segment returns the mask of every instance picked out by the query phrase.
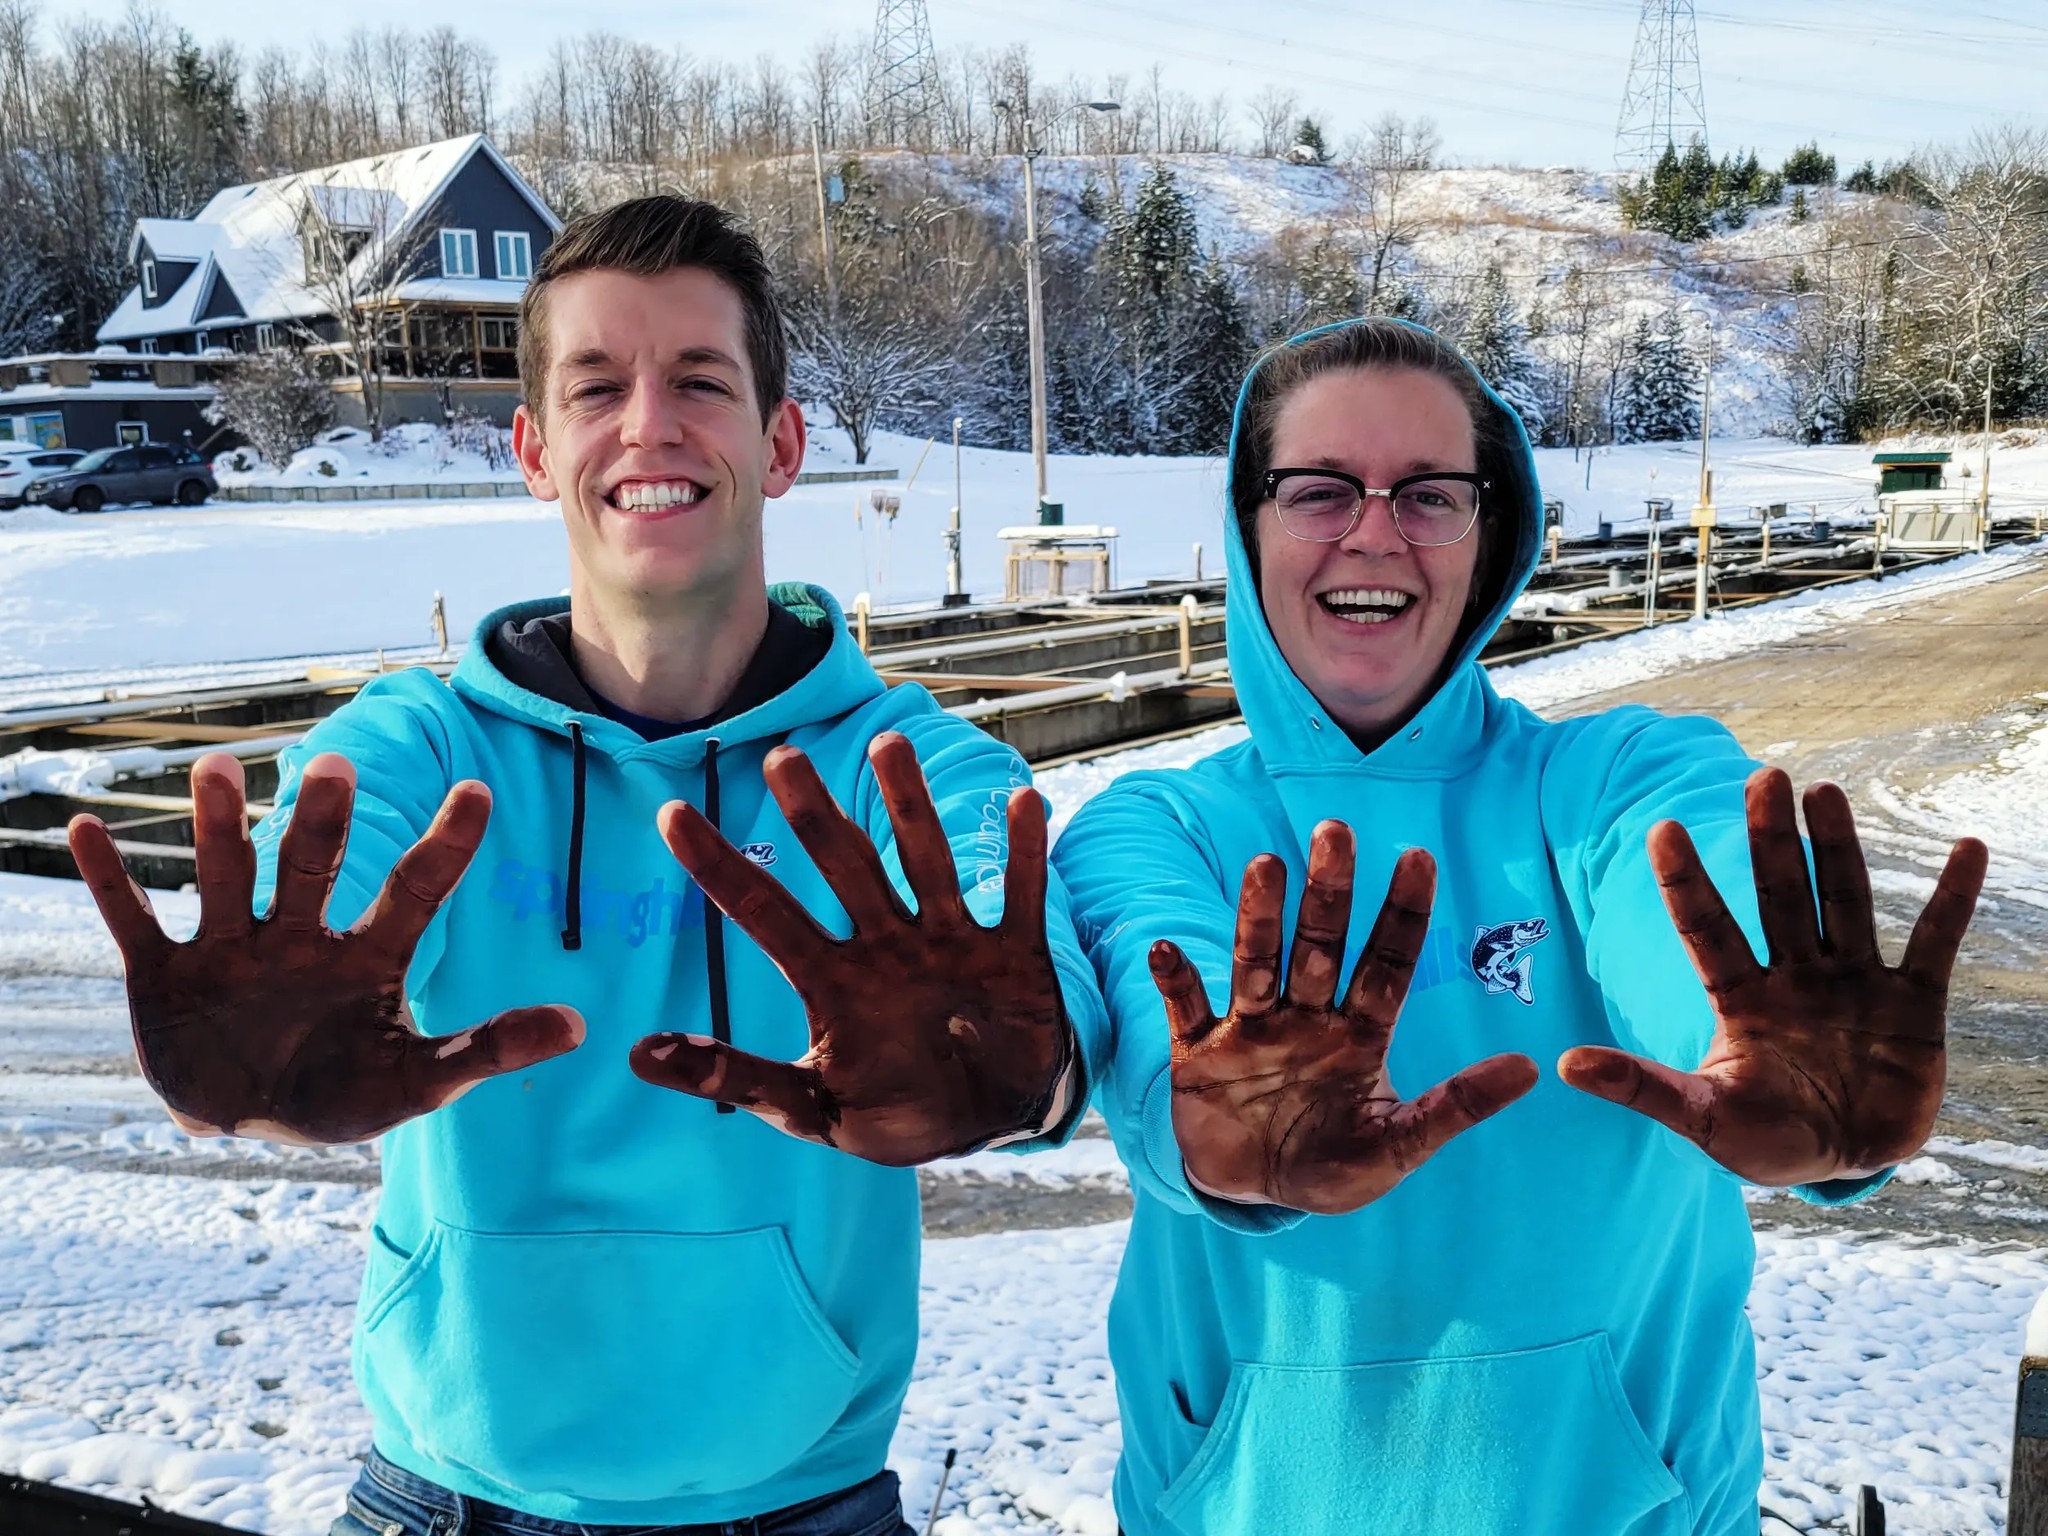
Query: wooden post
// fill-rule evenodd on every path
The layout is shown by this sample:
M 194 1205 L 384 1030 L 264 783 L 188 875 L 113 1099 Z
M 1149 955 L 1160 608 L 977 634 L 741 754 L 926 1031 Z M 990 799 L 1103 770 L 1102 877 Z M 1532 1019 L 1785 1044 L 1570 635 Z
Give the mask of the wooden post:
M 1192 623 L 1199 606 L 1194 594 L 1185 594 L 1179 603 L 1178 625 L 1179 673 L 1184 677 L 1191 675 L 1193 663 Z
M 869 628 L 871 601 L 868 593 L 862 592 L 854 599 L 854 611 L 856 623 L 856 635 L 858 646 L 862 654 L 866 655 L 869 650 Z
M 2017 1385 L 2012 1461 L 2008 1495 L 2007 1536 L 2048 1536 L 2048 1293 L 2044 1293 L 2029 1318 Z

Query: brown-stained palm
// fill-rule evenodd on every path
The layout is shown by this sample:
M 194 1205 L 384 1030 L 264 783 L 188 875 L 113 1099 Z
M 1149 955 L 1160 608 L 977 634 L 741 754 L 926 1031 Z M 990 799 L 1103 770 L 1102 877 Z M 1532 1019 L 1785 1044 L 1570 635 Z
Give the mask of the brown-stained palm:
M 1668 820 L 1650 830 L 1648 848 L 1667 906 L 1712 1001 L 1717 1025 L 1705 1058 L 1693 1073 L 1609 1047 L 1575 1047 L 1558 1062 L 1564 1081 L 1599 1097 L 1635 1109 L 1699 1145 L 1711 1158 L 1755 1185 L 1784 1186 L 1871 1174 L 1915 1155 L 1931 1133 L 1945 1083 L 1945 1009 L 1951 971 L 1983 883 L 1988 853 L 1976 838 L 1958 841 L 1896 967 L 1885 964 L 1877 943 L 1870 881 L 1847 798 L 1834 784 L 1814 783 L 1803 795 L 1819 903 L 1798 832 L 1790 779 L 1780 770 L 1760 770 L 1747 781 L 1746 806 L 1752 861 L 1769 961 L 1760 965 L 1682 827 Z
M 427 1038 L 416 1032 L 404 992 L 405 973 L 421 935 L 471 862 L 491 813 L 489 792 L 474 781 L 454 786 L 424 837 L 398 860 L 372 906 L 347 933 L 330 931 L 324 918 L 345 851 L 354 796 L 354 768 L 337 754 L 321 754 L 308 765 L 280 848 L 274 899 L 265 917 L 252 913 L 256 860 L 246 817 L 242 769 L 232 755 L 208 754 L 192 771 L 200 924 L 192 940 L 176 943 L 165 934 L 102 821 L 82 815 L 69 826 L 72 853 L 123 956 L 135 1046 L 143 1075 L 181 1127 L 195 1135 L 235 1135 L 312 1145 L 362 1141 L 449 1102 L 488 1077 L 529 1067 L 580 1044 L 584 1022 L 569 1008 L 546 1006 L 515 1009 L 453 1036 Z
M 805 1006 L 812 1045 L 795 1063 L 767 1059 L 703 1037 L 674 1033 L 647 1036 L 633 1047 L 632 1070 L 651 1083 L 749 1110 L 791 1134 L 894 1167 L 925 1163 L 1037 1125 L 1047 1112 L 1073 1048 L 1045 933 L 1046 833 L 1043 802 L 1030 788 L 1010 794 L 1003 917 L 995 928 L 979 925 L 966 907 L 951 849 L 910 741 L 894 731 L 878 736 L 868 750 L 917 911 L 902 902 L 871 839 L 840 809 L 802 751 L 778 746 L 764 760 L 763 775 L 783 814 L 854 924 L 848 939 L 834 938 L 780 883 L 733 848 L 695 809 L 679 801 L 662 808 L 660 828 L 672 851 L 709 898 L 758 944 L 793 986 Z
M 1383 1196 L 1452 1138 L 1500 1110 L 1534 1086 L 1538 1071 L 1527 1056 L 1503 1053 L 1470 1065 L 1412 1101 L 1403 1101 L 1385 1073 L 1390 1039 L 1426 935 L 1434 893 L 1435 865 L 1427 851 L 1409 849 L 1396 862 L 1388 893 L 1341 1002 L 1336 997 L 1353 901 L 1354 837 L 1343 822 L 1325 820 L 1313 831 L 1307 876 L 1283 984 L 1280 957 L 1287 878 L 1286 864 L 1270 853 L 1253 859 L 1244 873 L 1238 909 L 1229 1013 L 1216 1020 L 1201 977 L 1177 946 L 1162 939 L 1148 957 L 1171 1027 L 1172 1123 L 1190 1180 L 1207 1193 L 1323 1214 L 1352 1212 Z

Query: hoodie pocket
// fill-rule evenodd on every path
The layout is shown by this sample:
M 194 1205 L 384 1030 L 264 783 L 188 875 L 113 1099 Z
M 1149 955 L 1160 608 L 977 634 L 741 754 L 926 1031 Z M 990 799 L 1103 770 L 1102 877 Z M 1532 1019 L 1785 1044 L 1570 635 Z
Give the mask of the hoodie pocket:
M 418 1452 L 516 1489 L 615 1503 L 727 1492 L 760 1484 L 799 1458 L 835 1424 L 850 1400 L 859 1364 L 812 1298 L 779 1227 L 720 1234 L 611 1233 L 493 1234 L 437 1224 L 363 1315 L 362 1338 L 366 1396 L 389 1411 Z
M 1241 1364 L 1235 1367 L 1213 1424 L 1195 1455 L 1159 1498 L 1160 1517 L 1181 1532 L 1287 1531 L 1295 1535 L 1406 1536 L 1416 1532 L 1457 1531 L 1462 1536 L 1620 1536 L 1672 1536 L 1691 1527 L 1683 1488 L 1653 1448 L 1624 1396 L 1604 1334 L 1541 1348 L 1457 1358 L 1332 1367 Z

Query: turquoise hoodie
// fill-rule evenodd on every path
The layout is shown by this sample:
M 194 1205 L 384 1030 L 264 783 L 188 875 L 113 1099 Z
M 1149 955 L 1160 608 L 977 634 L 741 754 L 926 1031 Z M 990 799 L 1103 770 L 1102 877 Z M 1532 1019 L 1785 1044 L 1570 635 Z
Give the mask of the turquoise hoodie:
M 1687 825 L 1723 892 L 1757 942 L 1742 786 L 1755 765 L 1718 723 L 1630 708 L 1554 724 L 1498 696 L 1475 657 L 1535 568 L 1543 518 L 1534 460 L 1514 416 L 1494 397 L 1519 447 L 1512 484 L 1495 492 L 1516 542 L 1513 572 L 1432 698 L 1383 745 L 1363 753 L 1292 673 L 1269 631 L 1234 516 L 1226 515 L 1229 657 L 1251 739 L 1183 770 L 1127 774 L 1082 808 L 1054 851 L 1111 1012 L 1114 1057 L 1097 1093 L 1138 1194 L 1109 1323 L 1124 1437 L 1115 1506 L 1129 1536 L 1259 1531 L 1542 1536 L 1756 1536 L 1762 1455 L 1753 1344 L 1744 1313 L 1755 1253 L 1738 1180 L 1652 1121 L 1565 1087 L 1552 1065 L 1572 1045 L 1618 1045 L 1690 1070 L 1713 1032 L 1707 999 L 1666 915 L 1643 845 L 1650 825 L 1668 816 Z M 1362 948 L 1400 850 L 1427 847 L 1440 865 L 1432 925 L 1388 1058 L 1393 1085 L 1409 1097 L 1489 1054 L 1524 1051 L 1544 1070 L 1532 1093 L 1454 1141 L 1382 1199 L 1344 1218 L 1214 1200 L 1190 1190 L 1171 1124 L 1168 1027 L 1146 960 L 1154 940 L 1173 939 L 1203 975 L 1219 1016 L 1226 1009 L 1238 885 L 1248 860 L 1271 850 L 1289 864 L 1291 925 L 1313 826 L 1334 816 L 1357 833 L 1357 889 L 1345 974 Z
M 352 1359 L 380 1451 L 400 1466 L 463 1493 L 560 1521 L 661 1526 L 739 1520 L 845 1488 L 881 1471 L 916 1353 L 920 1224 L 917 1176 L 787 1136 L 756 1118 L 641 1082 L 626 1064 L 631 1043 L 656 1029 L 712 1034 L 705 902 L 655 831 L 656 808 L 677 797 L 708 810 L 714 739 L 719 826 L 834 932 L 848 932 L 845 916 L 767 792 L 759 770 L 767 750 L 784 741 L 803 750 L 903 883 L 888 818 L 864 750 L 879 731 L 901 730 L 916 746 L 978 919 L 1001 913 L 1007 797 L 1029 777 L 1016 752 L 939 708 L 921 687 L 887 688 L 855 646 L 831 597 L 817 588 L 781 587 L 771 597 L 835 638 L 813 670 L 781 696 L 708 730 L 653 742 L 600 715 L 579 713 L 511 684 L 485 654 L 498 625 L 564 609 L 562 598 L 519 605 L 486 617 L 449 684 L 420 669 L 380 677 L 285 756 L 277 810 L 256 830 L 265 892 L 304 764 L 317 751 L 340 751 L 359 773 L 355 818 L 329 924 L 351 924 L 456 781 L 476 777 L 494 790 L 494 814 L 476 862 L 425 936 L 407 981 L 421 1031 L 447 1035 L 515 1005 L 564 1002 L 583 1012 L 589 1037 L 569 1055 L 485 1084 L 383 1138 L 383 1192 L 362 1286 Z M 809 1048 L 804 1010 L 788 982 L 736 925 L 724 922 L 722 971 L 735 1045 L 790 1060 Z M 1085 1058 L 1102 1036 L 1099 998 L 1053 882 L 1048 937 Z M 580 804 L 580 911 L 564 901 Z

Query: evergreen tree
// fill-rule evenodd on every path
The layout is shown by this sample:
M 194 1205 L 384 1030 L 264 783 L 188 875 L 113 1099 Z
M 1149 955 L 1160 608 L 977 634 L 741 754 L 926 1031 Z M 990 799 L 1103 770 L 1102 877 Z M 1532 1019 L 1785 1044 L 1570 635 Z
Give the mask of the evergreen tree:
M 1363 289 L 1352 252 L 1332 231 L 1325 230 L 1305 254 L 1298 275 L 1299 305 L 1290 325 L 1295 329 L 1304 329 L 1359 315 L 1363 302 Z
M 1790 222 L 1804 224 L 1810 219 L 1811 211 L 1804 188 L 1802 187 L 1794 191 L 1789 214 Z
M 1403 279 L 1383 285 L 1382 302 L 1377 313 L 1427 326 L 1433 326 L 1434 307 L 1424 289 L 1415 283 Z
M 1193 282 L 1180 335 L 1182 371 L 1187 383 L 1178 398 L 1172 434 L 1174 451 L 1186 453 L 1219 453 L 1226 450 L 1238 391 L 1254 349 L 1246 308 L 1227 267 L 1214 252 Z
M 1192 388 L 1184 369 L 1183 341 L 1200 261 L 1192 202 L 1167 164 L 1155 162 L 1137 191 L 1131 207 L 1114 213 L 1101 251 L 1112 300 L 1110 309 L 1123 356 L 1129 427 L 1125 440 L 1112 450 L 1122 452 L 1173 452 L 1187 429 L 1179 398 Z
M 1877 191 L 1877 172 L 1873 161 L 1866 160 L 1863 164 L 1850 173 L 1844 183 L 1845 190 L 1852 192 L 1869 194 Z
M 1785 161 L 1781 174 L 1784 183 L 1795 186 L 1833 186 L 1836 180 L 1837 164 L 1834 156 L 1822 153 L 1816 142 L 1810 142 L 1796 149 Z
M 1532 441 L 1542 438 L 1545 422 L 1536 364 L 1528 349 L 1526 328 L 1517 318 L 1503 270 L 1497 261 L 1484 270 L 1458 338 L 1461 350 L 1477 372 L 1518 415 Z
M 1707 237 L 1717 224 L 1730 229 L 1743 227 L 1755 206 L 1776 204 L 1782 197 L 1784 178 L 1763 168 L 1754 152 L 1713 161 L 1703 142 L 1696 137 L 1682 154 L 1669 143 L 1649 175 L 1633 183 L 1622 182 L 1617 194 L 1624 219 L 1630 226 L 1654 229 L 1678 241 L 1694 241 Z
M 1674 441 L 1696 436 L 1699 430 L 1699 368 L 1683 338 L 1677 310 L 1668 311 L 1654 328 L 1646 317 L 1639 318 L 1632 334 L 1616 398 L 1615 425 L 1618 440 L 1625 442 Z
M 1323 130 L 1317 120 L 1309 116 L 1304 116 L 1297 127 L 1294 138 L 1295 146 L 1309 151 L 1313 164 L 1327 164 L 1331 158 Z

